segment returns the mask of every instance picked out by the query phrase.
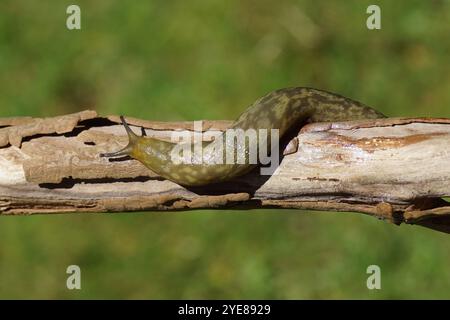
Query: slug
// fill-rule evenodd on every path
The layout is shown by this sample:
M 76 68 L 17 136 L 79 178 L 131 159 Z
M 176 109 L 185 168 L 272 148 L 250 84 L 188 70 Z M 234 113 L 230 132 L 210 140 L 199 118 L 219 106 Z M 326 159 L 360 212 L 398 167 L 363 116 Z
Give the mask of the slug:
M 257 130 L 266 129 L 268 133 L 273 129 L 277 129 L 280 139 L 289 129 L 297 128 L 302 124 L 316 122 L 347 121 L 351 120 L 385 118 L 383 114 L 363 104 L 336 94 L 316 89 L 303 87 L 295 87 L 276 90 L 262 97 L 245 110 L 231 126 L 230 129 L 253 129 Z M 242 145 L 232 145 L 234 155 L 245 154 L 245 163 L 217 163 L 217 151 L 211 147 L 211 142 L 197 142 L 193 148 L 200 147 L 202 152 L 202 161 L 187 163 L 172 160 L 171 154 L 176 143 L 145 136 L 137 136 L 130 128 L 121 115 L 121 120 L 126 130 L 129 140 L 128 145 L 123 149 L 116 152 L 100 154 L 104 157 L 129 156 L 137 160 L 156 173 L 164 178 L 185 186 L 199 186 L 226 181 L 246 173 L 259 165 L 249 161 L 249 154 L 253 143 L 265 142 L 270 144 L 270 133 L 263 142 L 260 137 L 255 141 L 246 140 Z M 220 138 L 224 146 L 230 145 L 223 132 Z

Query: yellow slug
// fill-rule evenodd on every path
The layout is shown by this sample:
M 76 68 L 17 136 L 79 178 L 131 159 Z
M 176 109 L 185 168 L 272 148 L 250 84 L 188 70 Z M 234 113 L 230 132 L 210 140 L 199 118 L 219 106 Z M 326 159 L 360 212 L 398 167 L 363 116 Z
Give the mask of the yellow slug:
M 271 129 L 277 129 L 280 138 L 288 131 L 293 128 L 297 128 L 302 124 L 310 122 L 326 122 L 381 118 L 386 117 L 379 112 L 358 102 L 342 96 L 328 92 L 311 88 L 299 87 L 280 89 L 272 92 L 259 99 L 243 112 L 229 129 L 240 129 L 244 130 L 253 129 L 257 131 L 263 129 L 267 130 L 268 134 L 266 139 L 247 140 L 239 145 L 231 145 L 223 133 L 219 138 L 224 146 L 232 148 L 236 157 L 240 154 L 244 155 L 245 163 L 217 163 L 217 150 L 211 147 L 211 143 L 198 142 L 192 148 L 201 148 L 201 161 L 187 162 L 174 161 L 171 155 L 176 143 L 165 141 L 150 137 L 135 135 L 122 116 L 121 119 L 129 138 L 129 144 L 123 149 L 117 152 L 100 154 L 105 157 L 113 157 L 127 155 L 139 161 L 159 175 L 178 184 L 188 186 L 197 186 L 226 181 L 246 173 L 259 164 L 249 161 L 253 145 L 263 142 L 269 144 L 270 151 L 270 135 Z

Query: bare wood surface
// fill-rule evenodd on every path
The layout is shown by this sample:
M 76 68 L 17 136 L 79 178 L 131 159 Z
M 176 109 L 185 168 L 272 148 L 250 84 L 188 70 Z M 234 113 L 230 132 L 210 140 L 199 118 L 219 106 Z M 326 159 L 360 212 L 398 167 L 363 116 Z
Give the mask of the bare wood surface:
M 273 176 L 261 176 L 257 170 L 234 181 L 205 187 L 185 188 L 158 176 L 136 161 L 128 158 L 113 160 L 98 157 L 100 153 L 119 149 L 127 143 L 127 138 L 117 116 L 100 117 L 95 111 L 84 111 L 79 113 L 44 119 L 25 117 L 0 119 L 0 215 L 47 213 L 90 212 L 121 212 L 155 210 L 182 210 L 212 208 L 250 209 L 255 208 L 288 208 L 361 212 L 395 223 L 417 224 L 450 233 L 450 204 L 441 198 L 450 196 L 450 119 L 396 118 L 335 123 L 318 123 L 305 126 L 286 147 L 286 154 Z M 127 118 L 136 133 L 144 128 L 147 135 L 168 140 L 173 130 L 193 130 L 193 122 L 157 122 Z M 231 121 L 203 121 L 203 129 L 224 131 Z

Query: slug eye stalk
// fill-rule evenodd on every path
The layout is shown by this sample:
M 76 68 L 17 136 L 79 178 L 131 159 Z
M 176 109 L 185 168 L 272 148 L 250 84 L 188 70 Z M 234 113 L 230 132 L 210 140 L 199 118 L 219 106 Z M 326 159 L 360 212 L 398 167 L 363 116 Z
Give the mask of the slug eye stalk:
M 120 150 L 114 152 L 108 153 L 102 153 L 101 152 L 100 157 L 109 157 L 128 156 L 132 152 L 133 146 L 139 137 L 133 132 L 125 120 L 124 116 L 121 115 L 120 118 L 123 125 L 127 133 L 129 140 L 129 142 L 127 146 Z

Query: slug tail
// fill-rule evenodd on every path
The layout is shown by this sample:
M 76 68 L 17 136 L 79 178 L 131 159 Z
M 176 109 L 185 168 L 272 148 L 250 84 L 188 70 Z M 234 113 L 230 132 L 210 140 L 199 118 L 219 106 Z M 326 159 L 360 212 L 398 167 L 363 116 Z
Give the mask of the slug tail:
M 100 157 L 109 157 L 128 156 L 132 153 L 133 146 L 138 138 L 139 138 L 131 129 L 125 120 L 124 116 L 120 116 L 121 121 L 127 133 L 129 140 L 129 142 L 127 146 L 120 150 L 114 152 L 108 153 L 102 153 L 101 152 Z

